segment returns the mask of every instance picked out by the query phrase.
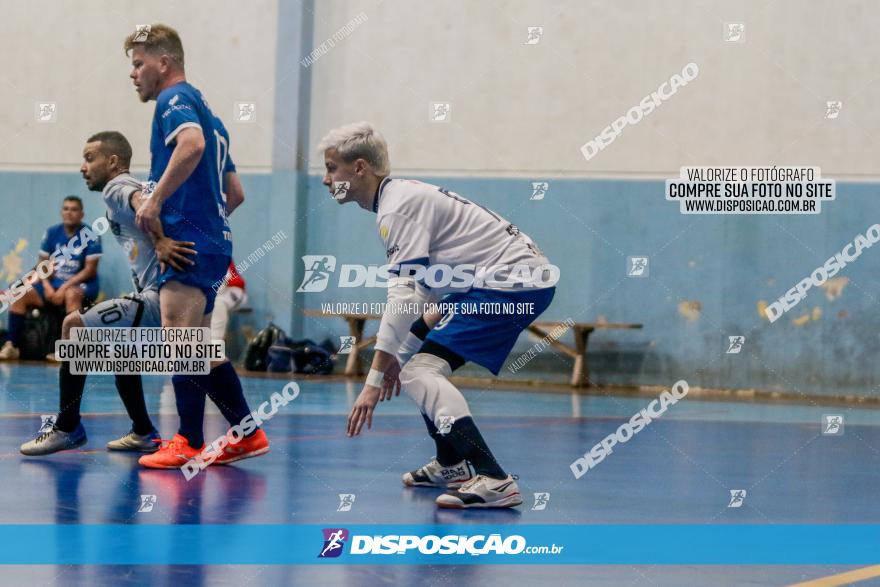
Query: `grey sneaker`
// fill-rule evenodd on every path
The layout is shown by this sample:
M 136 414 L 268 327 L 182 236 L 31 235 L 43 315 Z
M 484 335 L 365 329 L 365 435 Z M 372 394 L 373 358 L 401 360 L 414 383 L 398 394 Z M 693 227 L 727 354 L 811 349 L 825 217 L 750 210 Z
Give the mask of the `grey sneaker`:
M 411 487 L 415 486 L 449 488 L 456 488 L 473 478 L 474 471 L 470 463 L 465 460 L 450 466 L 442 466 L 434 456 L 430 462 L 417 470 L 405 473 L 402 477 L 403 484 Z
M 81 423 L 72 433 L 64 432 L 54 427 L 50 430 L 40 433 L 35 439 L 21 445 L 20 452 L 27 456 L 37 456 L 46 455 L 61 451 L 74 449 L 86 444 L 87 440 L 86 432 Z
M 11 341 L 6 341 L 0 350 L 0 360 L 17 360 L 20 355 L 20 351 L 15 347 Z
M 482 475 L 478 475 L 469 482 L 461 486 L 458 490 L 448 491 L 436 498 L 437 505 L 442 508 L 462 509 L 469 508 L 500 508 L 517 506 L 523 502 L 515 478 L 509 475 L 504 479 L 495 479 Z
M 107 449 L 113 451 L 125 451 L 147 453 L 156 452 L 160 447 L 160 436 L 158 432 L 154 430 L 146 435 L 139 435 L 132 431 L 120 438 L 107 443 Z

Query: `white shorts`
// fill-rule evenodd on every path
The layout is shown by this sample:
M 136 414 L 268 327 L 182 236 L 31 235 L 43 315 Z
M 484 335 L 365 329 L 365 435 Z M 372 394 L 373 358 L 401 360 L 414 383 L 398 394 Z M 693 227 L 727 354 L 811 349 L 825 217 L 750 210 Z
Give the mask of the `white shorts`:
M 110 299 L 89 307 L 81 311 L 81 318 L 85 327 L 161 327 L 161 320 L 159 291 L 150 289 L 136 294 L 129 294 L 121 298 Z

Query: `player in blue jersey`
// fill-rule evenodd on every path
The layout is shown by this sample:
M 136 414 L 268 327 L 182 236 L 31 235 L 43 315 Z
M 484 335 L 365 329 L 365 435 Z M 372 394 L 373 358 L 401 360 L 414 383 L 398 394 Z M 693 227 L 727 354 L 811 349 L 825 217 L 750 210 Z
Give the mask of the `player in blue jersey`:
M 186 81 L 183 48 L 177 31 L 165 25 L 156 24 L 131 34 L 125 41 L 125 52 L 131 55 L 132 70 L 130 76 L 142 102 L 156 100 L 151 140 L 151 166 L 149 182 L 144 191 L 147 198 L 137 211 L 137 223 L 143 229 L 157 235 L 161 227 L 170 239 L 195 243 L 194 263 L 181 269 L 168 266 L 159 278 L 162 323 L 164 327 L 209 327 L 216 293 L 215 284 L 222 282 L 231 259 L 232 239 L 227 218 L 228 211 L 223 179 L 228 176 L 237 183 L 236 175 L 230 169 L 228 133 L 198 90 Z M 166 447 L 139 460 L 142 465 L 153 468 L 179 468 L 201 451 L 204 441 L 202 428 L 206 393 L 209 389 L 229 423 L 239 424 L 250 412 L 238 377 L 229 361 L 213 363 L 210 375 L 176 375 L 172 377 L 180 423 L 178 432 Z M 225 463 L 266 453 L 270 449 L 265 433 L 259 428 L 236 444 L 231 443 L 214 463 Z
M 11 304 L 9 310 L 8 339 L 0 350 L 0 360 L 15 359 L 19 358 L 26 312 L 31 308 L 42 307 L 47 303 L 62 308 L 68 313 L 78 310 L 92 302 L 98 296 L 99 288 L 97 269 L 102 250 L 100 235 L 93 233 L 90 226 L 83 222 L 84 210 L 82 201 L 79 197 L 71 195 L 64 198 L 61 211 L 62 223 L 49 227 L 43 235 L 40 246 L 39 259 L 43 262 L 63 251 L 64 255 L 60 257 L 51 275 L 35 278 L 25 293 Z

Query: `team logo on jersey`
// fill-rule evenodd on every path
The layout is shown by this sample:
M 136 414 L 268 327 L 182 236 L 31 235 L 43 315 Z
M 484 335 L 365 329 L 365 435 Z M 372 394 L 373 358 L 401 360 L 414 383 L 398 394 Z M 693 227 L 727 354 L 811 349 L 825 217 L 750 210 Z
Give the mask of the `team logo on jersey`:
M 304 255 L 302 258 L 305 269 L 305 275 L 301 284 L 296 292 L 320 292 L 326 290 L 329 281 L 329 277 L 335 269 L 336 265 L 336 258 L 331 255 Z
M 389 234 L 389 230 L 387 226 L 383 225 L 381 227 L 380 225 L 379 233 L 380 237 L 384 240 L 387 238 Z
M 349 536 L 349 530 L 342 528 L 322 529 L 324 539 L 322 549 L 317 558 L 333 558 L 338 557 L 342 554 L 344 545 Z

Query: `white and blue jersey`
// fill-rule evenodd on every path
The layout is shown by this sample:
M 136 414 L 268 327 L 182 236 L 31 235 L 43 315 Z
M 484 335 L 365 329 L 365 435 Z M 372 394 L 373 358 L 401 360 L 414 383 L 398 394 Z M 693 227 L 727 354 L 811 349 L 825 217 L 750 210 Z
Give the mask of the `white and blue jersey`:
M 63 223 L 51 227 L 44 233 L 40 247 L 40 254 L 51 257 L 55 252 L 64 249 L 68 249 L 69 258 L 65 261 L 63 256 L 57 256 L 59 263 L 50 280 L 55 289 L 84 269 L 87 259 L 100 258 L 102 254 L 101 238 L 96 233 L 93 238 L 84 239 L 80 233 L 85 229 L 92 230 L 87 224 L 82 224 L 74 230 L 73 235 L 67 235 Z M 80 284 L 88 297 L 95 297 L 99 290 L 99 280 L 97 276 Z M 42 288 L 40 283 L 37 291 L 42 295 Z M 85 246 L 81 244 L 85 239 L 89 241 Z M 70 243 L 73 238 L 73 247 L 67 248 Z
M 158 97 L 152 127 L 150 176 L 144 195 L 148 196 L 167 168 L 173 152 L 177 135 L 186 128 L 197 128 L 202 132 L 205 143 L 205 150 L 194 171 L 173 194 L 164 201 L 160 217 L 166 235 L 175 240 L 193 242 L 198 253 L 232 256 L 232 237 L 227 217 L 222 175 L 234 167 L 229 156 L 229 136 L 221 121 L 215 116 L 198 90 L 186 81 L 162 90 Z
M 497 375 L 521 332 L 548 308 L 556 292 L 550 263 L 531 238 L 496 213 L 441 187 L 413 180 L 385 178 L 379 186 L 374 205 L 378 230 L 389 264 L 403 276 L 405 268 L 424 267 L 424 284 L 429 286 L 434 297 L 440 296 L 448 311 L 429 333 L 422 350 L 448 359 L 450 351 L 462 359 L 482 365 Z M 386 313 L 380 325 L 376 346 L 380 350 L 394 350 L 391 319 Z M 456 273 L 461 268 L 471 272 Z

